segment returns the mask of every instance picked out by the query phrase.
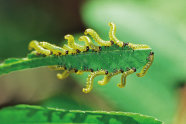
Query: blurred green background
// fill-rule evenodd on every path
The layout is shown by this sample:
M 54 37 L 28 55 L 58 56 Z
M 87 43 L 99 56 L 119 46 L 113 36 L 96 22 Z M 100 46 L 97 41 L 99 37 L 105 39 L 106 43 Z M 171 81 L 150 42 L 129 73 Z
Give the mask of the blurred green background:
M 134 112 L 152 116 L 157 118 L 163 121 L 167 124 L 186 124 L 186 86 L 184 85 L 186 81 L 186 9 L 186 0 L 155 0 L 66 0 L 40 0 L 0 0 L 0 62 L 7 58 L 16 57 L 25 57 L 28 52 L 28 45 L 29 41 L 34 40 L 47 41 L 54 44 L 60 45 L 65 42 L 64 37 L 65 34 L 72 34 L 76 36 L 83 33 L 86 28 L 92 28 L 96 30 L 102 38 L 107 40 L 109 28 L 107 24 L 111 21 L 115 23 L 117 27 L 116 35 L 121 41 L 143 44 L 149 44 L 155 53 L 155 59 L 153 64 L 146 76 L 142 78 L 135 77 L 135 74 L 128 77 L 126 88 L 119 89 L 116 85 L 121 79 L 115 76 L 106 86 L 98 86 L 96 82 L 103 77 L 96 78 L 93 90 L 90 94 L 83 94 L 81 91 L 85 85 L 86 79 L 88 74 L 78 75 L 73 75 L 67 79 L 61 81 L 56 78 L 56 71 L 52 71 L 46 67 L 37 69 L 32 69 L 14 72 L 0 77 L 0 104 L 1 108 L 12 105 L 24 103 L 29 104 L 36 104 L 44 106 L 54 107 L 66 109 L 91 110 L 121 111 L 130 112 Z

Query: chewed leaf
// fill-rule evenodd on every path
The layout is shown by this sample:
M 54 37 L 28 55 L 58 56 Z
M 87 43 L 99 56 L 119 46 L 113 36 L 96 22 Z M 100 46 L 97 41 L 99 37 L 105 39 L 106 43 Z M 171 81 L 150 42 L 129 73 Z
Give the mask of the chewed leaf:
M 3 108 L 5 109 L 0 110 L 0 122 L 3 123 L 25 123 L 23 122 L 31 123 L 35 122 L 40 123 L 46 123 L 50 122 L 57 123 L 100 123 L 104 124 L 108 123 L 121 124 L 162 124 L 162 122 L 152 117 L 139 114 L 135 113 L 115 112 L 95 111 L 88 111 L 72 110 L 68 110 L 52 108 L 47 108 L 38 106 L 24 105 L 16 105 L 18 106 Z

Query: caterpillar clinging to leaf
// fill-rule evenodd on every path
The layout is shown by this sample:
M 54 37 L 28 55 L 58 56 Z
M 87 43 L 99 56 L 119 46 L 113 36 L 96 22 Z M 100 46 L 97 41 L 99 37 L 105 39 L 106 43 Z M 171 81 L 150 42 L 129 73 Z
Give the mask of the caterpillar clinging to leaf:
M 84 41 L 86 45 L 80 45 L 76 43 L 72 35 L 65 35 L 65 39 L 69 42 L 62 47 L 57 46 L 46 42 L 31 41 L 29 45 L 29 49 L 34 49 L 37 55 L 42 54 L 48 56 L 54 55 L 60 57 L 59 65 L 55 65 L 50 67 L 59 70 L 63 70 L 63 73 L 58 73 L 56 78 L 62 79 L 66 78 L 72 73 L 81 74 L 85 72 L 91 72 L 87 79 L 86 86 L 83 90 L 84 93 L 88 93 L 92 90 L 93 86 L 93 81 L 96 76 L 101 75 L 105 75 L 103 80 L 99 81 L 98 80 L 98 84 L 103 85 L 107 84 L 113 76 L 121 74 L 121 81 L 117 86 L 121 88 L 125 86 L 126 82 L 126 77 L 131 74 L 135 72 L 137 68 L 143 67 L 140 73 L 136 73 L 138 77 L 143 77 L 147 72 L 153 61 L 154 55 L 149 46 L 141 44 L 137 44 L 127 43 L 121 41 L 117 39 L 115 35 L 116 31 L 116 27 L 114 23 L 109 23 L 110 28 L 109 35 L 110 41 L 105 41 L 100 38 L 96 31 L 92 29 L 86 29 L 83 36 L 79 37 L 79 41 Z M 92 41 L 87 35 L 90 35 L 93 39 L 93 40 L 99 44 L 99 46 L 95 45 Z

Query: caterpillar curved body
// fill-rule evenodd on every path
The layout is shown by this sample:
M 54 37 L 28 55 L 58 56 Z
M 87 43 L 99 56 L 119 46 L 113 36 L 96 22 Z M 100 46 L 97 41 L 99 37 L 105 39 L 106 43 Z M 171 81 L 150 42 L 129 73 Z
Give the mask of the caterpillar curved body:
M 47 56 L 54 55 L 59 58 L 56 66 L 52 66 L 51 68 L 59 70 L 63 70 L 63 73 L 58 73 L 57 76 L 59 79 L 63 79 L 69 76 L 70 73 L 82 74 L 84 72 L 91 72 L 87 79 L 87 84 L 85 88 L 83 88 L 83 93 L 88 93 L 92 90 L 93 86 L 93 81 L 96 76 L 101 75 L 105 75 L 104 79 L 98 82 L 98 84 L 103 85 L 107 84 L 114 75 L 122 74 L 121 79 L 121 83 L 117 84 L 120 88 L 124 87 L 126 83 L 126 77 L 131 74 L 135 72 L 137 68 L 144 66 L 141 72 L 136 74 L 139 77 L 143 77 L 147 72 L 153 61 L 154 55 L 149 46 L 142 44 L 138 44 L 126 43 L 121 41 L 117 39 L 115 35 L 116 27 L 114 23 L 109 23 L 110 28 L 109 35 L 110 41 L 105 41 L 101 39 L 97 33 L 93 29 L 89 29 L 85 30 L 85 35 L 80 37 L 78 41 L 84 41 L 86 45 L 80 45 L 76 43 L 72 35 L 65 35 L 65 37 L 68 41 L 68 45 L 65 44 L 63 47 L 56 46 L 45 42 L 31 41 L 29 45 L 29 49 L 35 49 L 36 55 L 43 54 Z M 100 46 L 96 46 L 88 36 L 86 35 L 90 35 Z

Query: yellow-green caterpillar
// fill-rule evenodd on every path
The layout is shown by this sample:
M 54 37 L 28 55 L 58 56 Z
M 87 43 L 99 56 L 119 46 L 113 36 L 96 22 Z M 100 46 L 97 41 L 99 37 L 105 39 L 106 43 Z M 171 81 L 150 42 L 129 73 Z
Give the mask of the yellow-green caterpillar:
M 98 84 L 103 85 L 107 84 L 114 75 L 122 74 L 121 79 L 121 83 L 117 84 L 120 88 L 124 87 L 126 83 L 126 77 L 131 74 L 135 72 L 137 68 L 144 66 L 141 72 L 136 74 L 139 77 L 143 77 L 147 72 L 153 61 L 154 55 L 149 46 L 142 44 L 138 44 L 126 43 L 121 41 L 117 39 L 115 35 L 116 31 L 116 25 L 113 23 L 109 23 L 110 28 L 109 35 L 110 41 L 105 41 L 100 38 L 96 31 L 92 29 L 86 29 L 83 36 L 79 37 L 79 41 L 85 42 L 85 45 L 80 45 L 76 43 L 73 36 L 69 34 L 64 37 L 68 42 L 68 44 L 66 44 L 62 47 L 57 46 L 46 42 L 31 41 L 29 45 L 29 49 L 35 49 L 36 54 L 42 54 L 47 56 L 54 55 L 62 57 L 58 65 L 49 67 L 58 70 L 63 70 L 63 73 L 58 73 L 57 76 L 59 79 L 63 79 L 67 77 L 72 73 L 81 74 L 84 72 L 91 72 L 87 79 L 86 87 L 82 89 L 84 93 L 88 93 L 92 90 L 93 86 L 93 81 L 96 76 L 101 75 L 105 75 L 104 79 L 98 82 Z M 87 35 L 90 35 L 93 39 L 93 40 L 99 44 L 99 46 L 95 45 L 92 41 Z

